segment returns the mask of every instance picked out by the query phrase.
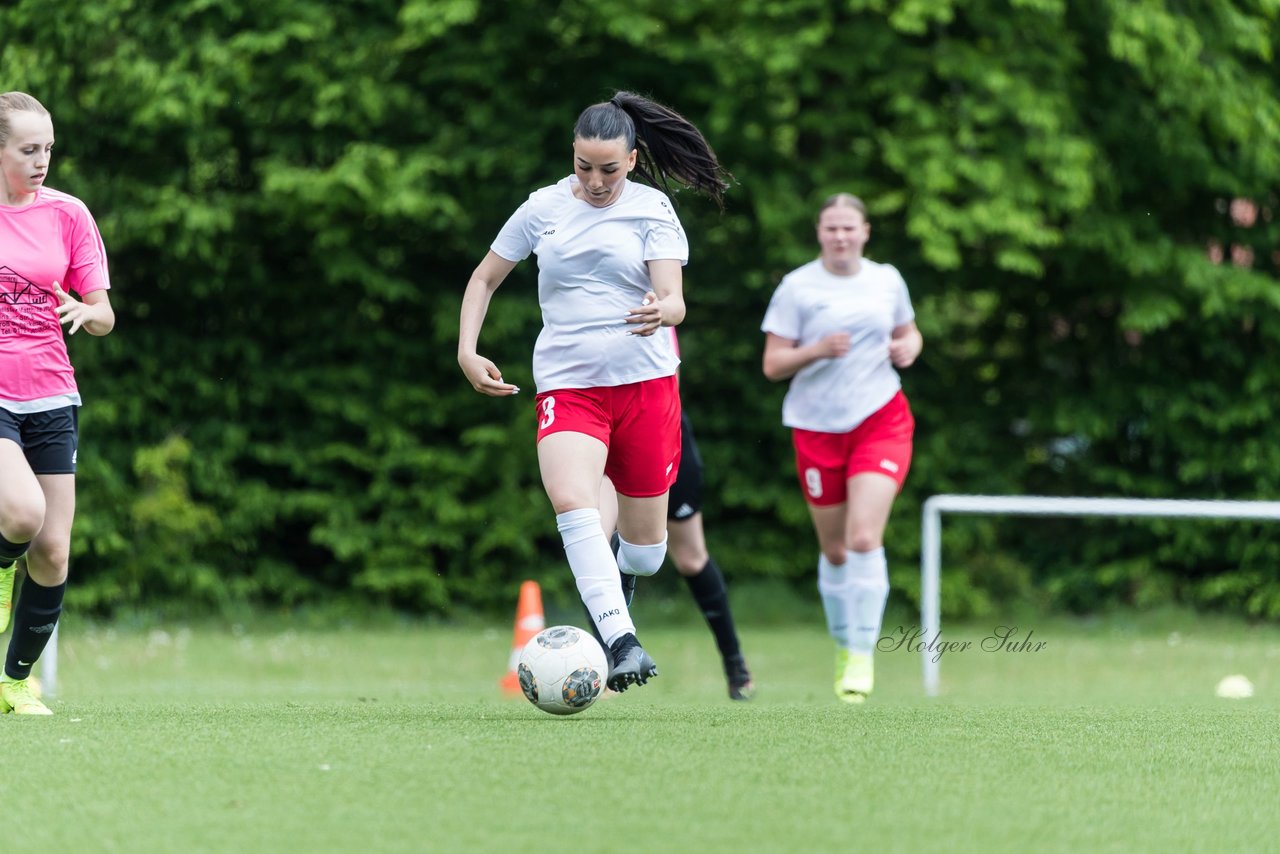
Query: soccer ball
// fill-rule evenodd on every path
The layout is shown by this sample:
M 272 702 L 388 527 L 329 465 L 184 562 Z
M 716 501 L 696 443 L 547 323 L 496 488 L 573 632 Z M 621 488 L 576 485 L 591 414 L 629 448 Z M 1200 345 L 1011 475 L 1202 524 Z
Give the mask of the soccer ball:
M 572 626 L 555 626 L 545 629 L 530 639 L 521 652 L 517 670 L 520 686 L 527 699 L 539 709 L 555 715 L 570 715 L 583 711 L 595 702 L 602 692 L 608 675 L 607 659 L 601 646 L 590 634 Z

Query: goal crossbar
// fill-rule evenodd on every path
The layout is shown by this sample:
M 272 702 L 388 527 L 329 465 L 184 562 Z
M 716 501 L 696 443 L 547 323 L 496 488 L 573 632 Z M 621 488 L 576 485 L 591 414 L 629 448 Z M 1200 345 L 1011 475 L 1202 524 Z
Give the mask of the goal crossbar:
M 922 514 L 921 567 L 921 624 L 927 639 L 938 639 L 940 631 L 941 582 L 941 514 L 1099 517 L 1140 517 L 1256 520 L 1280 520 L 1280 501 L 1200 500 L 939 494 L 924 501 Z M 940 661 L 924 644 L 921 648 L 924 690 L 927 696 L 936 696 L 939 689 Z

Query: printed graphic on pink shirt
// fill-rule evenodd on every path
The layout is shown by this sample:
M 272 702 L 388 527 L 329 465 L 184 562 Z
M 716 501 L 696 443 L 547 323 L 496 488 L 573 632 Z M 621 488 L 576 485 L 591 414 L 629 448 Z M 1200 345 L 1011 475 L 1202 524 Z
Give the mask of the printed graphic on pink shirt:
M 0 265 L 0 335 L 35 334 L 47 330 L 51 322 L 56 326 L 56 320 L 50 296 L 29 280 L 7 267 Z

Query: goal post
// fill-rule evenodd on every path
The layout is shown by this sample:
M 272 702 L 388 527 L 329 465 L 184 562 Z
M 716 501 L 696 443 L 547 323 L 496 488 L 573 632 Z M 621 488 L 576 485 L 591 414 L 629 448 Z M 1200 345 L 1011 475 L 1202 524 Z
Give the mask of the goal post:
M 942 514 L 1098 517 L 1141 517 L 1250 520 L 1280 520 L 1280 501 L 1203 500 L 939 494 L 926 499 L 922 511 L 921 569 L 921 624 L 926 641 L 937 640 L 941 629 L 941 549 Z M 925 694 L 931 697 L 939 693 L 940 658 L 922 647 L 923 683 Z
M 46 647 L 37 663 L 37 667 L 44 697 L 51 698 L 56 696 L 58 688 L 58 627 L 56 623 Z

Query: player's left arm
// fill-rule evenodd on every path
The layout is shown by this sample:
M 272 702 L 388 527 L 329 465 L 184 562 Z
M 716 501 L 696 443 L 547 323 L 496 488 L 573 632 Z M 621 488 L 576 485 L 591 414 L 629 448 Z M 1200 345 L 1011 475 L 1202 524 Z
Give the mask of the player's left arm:
M 895 367 L 904 368 L 911 366 L 916 360 L 923 348 L 923 338 L 914 320 L 893 328 L 891 341 L 889 347 L 889 355 L 892 363 Z
M 642 306 L 628 310 L 627 323 L 636 325 L 631 334 L 642 336 L 650 336 L 661 327 L 680 325 L 685 316 L 686 308 L 682 291 L 682 261 L 675 259 L 648 260 L 647 265 L 653 289 L 646 296 Z
M 71 324 L 67 334 L 72 335 L 82 327 L 90 334 L 96 336 L 103 336 L 112 331 L 115 321 L 115 314 L 110 302 L 108 291 L 104 289 L 96 290 L 86 294 L 82 301 L 63 290 L 58 282 L 53 282 L 54 294 L 60 303 L 55 310 L 59 316 L 60 323 L 64 325 Z

